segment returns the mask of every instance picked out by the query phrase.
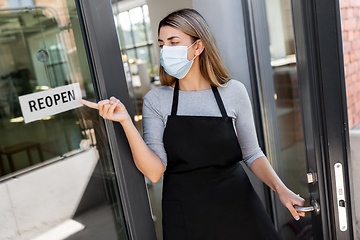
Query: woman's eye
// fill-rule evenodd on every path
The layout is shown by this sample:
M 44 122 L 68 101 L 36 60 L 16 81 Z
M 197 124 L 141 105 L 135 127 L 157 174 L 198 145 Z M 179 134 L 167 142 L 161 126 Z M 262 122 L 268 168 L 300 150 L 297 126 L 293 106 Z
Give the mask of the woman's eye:
M 163 48 L 163 45 L 159 45 L 159 48 Z
M 172 45 L 174 45 L 178 43 L 179 42 L 171 42 Z

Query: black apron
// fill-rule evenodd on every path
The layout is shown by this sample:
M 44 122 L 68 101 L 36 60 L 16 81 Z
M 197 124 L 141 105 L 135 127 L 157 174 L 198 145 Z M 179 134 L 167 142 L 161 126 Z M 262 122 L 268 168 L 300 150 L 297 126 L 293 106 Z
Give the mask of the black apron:
M 174 91 L 173 98 L 172 112 L 168 118 L 163 137 L 164 146 L 167 154 L 167 167 L 164 174 L 162 207 L 163 213 L 163 240 L 254 240 L 279 239 L 272 222 L 239 162 L 243 158 L 231 117 L 228 117 L 217 88 L 212 86 L 212 90 L 223 117 L 205 116 L 177 116 L 179 81 L 177 80 Z

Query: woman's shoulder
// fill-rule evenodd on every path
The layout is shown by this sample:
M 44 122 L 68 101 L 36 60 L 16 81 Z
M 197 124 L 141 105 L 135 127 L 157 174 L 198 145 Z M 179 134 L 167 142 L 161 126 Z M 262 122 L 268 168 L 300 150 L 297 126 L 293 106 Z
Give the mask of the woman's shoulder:
M 153 89 L 148 92 L 147 93 L 144 98 L 144 104 L 148 105 L 152 105 L 154 107 L 158 108 L 160 107 L 161 109 L 161 103 L 163 102 L 167 102 L 167 100 L 171 99 L 173 92 L 173 88 L 169 86 L 160 86 Z
M 147 92 L 144 98 L 144 99 L 148 99 L 148 100 L 152 99 L 166 96 L 173 93 L 173 88 L 169 86 L 159 86 Z
M 238 80 L 232 79 L 228 81 L 226 86 L 222 88 L 218 89 L 222 97 L 225 102 L 229 107 L 233 106 L 234 108 L 238 109 L 239 106 L 243 106 L 244 104 L 248 104 L 249 100 L 249 95 L 247 90 L 244 84 Z
M 229 93 L 247 93 L 246 89 L 244 84 L 238 80 L 232 79 L 227 82 L 225 87 L 222 88 L 224 92 Z

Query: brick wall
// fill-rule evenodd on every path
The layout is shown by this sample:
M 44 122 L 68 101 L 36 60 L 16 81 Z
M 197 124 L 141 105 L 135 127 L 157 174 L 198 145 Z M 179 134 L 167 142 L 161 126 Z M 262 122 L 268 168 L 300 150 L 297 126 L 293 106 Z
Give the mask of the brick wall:
M 360 0 L 339 0 L 340 4 L 342 33 L 343 43 L 344 63 L 346 83 L 347 98 L 348 110 L 349 128 L 351 129 L 360 126 Z

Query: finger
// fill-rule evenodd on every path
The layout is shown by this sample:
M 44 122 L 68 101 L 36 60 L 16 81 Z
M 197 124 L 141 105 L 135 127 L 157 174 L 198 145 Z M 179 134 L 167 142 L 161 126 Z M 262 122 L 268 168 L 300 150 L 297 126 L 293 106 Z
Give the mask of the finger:
M 108 111 L 109 114 L 113 114 L 113 113 L 115 109 L 119 103 L 121 101 L 117 100 L 113 103 L 112 104 Z
M 293 205 L 302 206 L 304 206 L 305 202 L 305 200 L 300 197 L 298 199 L 294 199 L 293 201 Z
M 305 212 L 298 212 L 299 216 L 301 217 L 305 217 Z
M 118 99 L 112 96 L 110 99 L 111 102 L 115 102 L 117 99 L 118 101 Z
M 292 204 L 288 203 L 287 205 L 286 203 L 286 206 L 294 218 L 295 220 L 299 220 L 300 218 L 298 213 L 294 207 L 293 208 Z
M 77 101 L 89 107 L 94 109 L 98 109 L 98 104 L 93 102 L 88 101 L 83 99 Z
M 118 100 L 113 103 L 111 103 L 111 105 L 107 112 L 103 117 L 107 119 L 112 119 L 113 114 L 114 110 L 116 107 L 119 101 Z
M 107 116 L 109 108 L 111 107 L 111 104 L 109 103 L 107 104 L 105 104 L 103 108 L 102 115 L 100 116 L 103 116 L 105 118 Z
M 105 104 L 108 104 L 109 102 L 109 100 L 107 99 L 105 100 L 103 100 L 98 102 L 98 107 L 99 113 L 102 117 L 104 113 L 104 108 Z
M 296 194 L 296 197 L 292 199 L 293 205 L 302 206 L 304 206 L 305 202 L 305 198 L 304 200 L 299 194 Z
M 305 200 L 301 198 L 301 200 L 297 202 L 295 201 L 296 202 L 292 205 L 303 206 L 305 205 Z
M 109 103 L 110 101 L 107 99 L 100 101 L 98 103 L 99 106 L 104 106 L 104 105 Z

